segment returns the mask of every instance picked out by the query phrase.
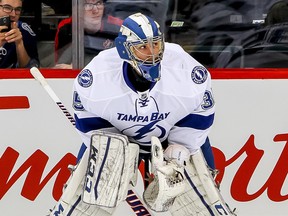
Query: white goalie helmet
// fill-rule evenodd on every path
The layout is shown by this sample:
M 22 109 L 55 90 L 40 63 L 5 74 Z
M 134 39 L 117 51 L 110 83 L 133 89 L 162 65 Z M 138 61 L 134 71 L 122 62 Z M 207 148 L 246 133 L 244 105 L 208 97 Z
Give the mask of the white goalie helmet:
M 149 81 L 154 82 L 158 81 L 160 78 L 160 63 L 163 57 L 164 47 L 164 38 L 162 33 L 161 33 L 159 24 L 151 18 L 140 13 L 137 13 L 132 15 L 125 19 L 120 29 L 118 36 L 115 40 L 115 44 L 120 57 L 132 65 L 135 70 L 142 76 Z

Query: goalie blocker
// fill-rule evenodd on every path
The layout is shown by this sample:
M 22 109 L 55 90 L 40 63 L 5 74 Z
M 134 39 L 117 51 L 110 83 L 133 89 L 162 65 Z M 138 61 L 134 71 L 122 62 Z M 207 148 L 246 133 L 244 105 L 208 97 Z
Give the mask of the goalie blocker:
M 119 204 L 126 199 L 129 183 L 135 184 L 137 180 L 138 161 L 139 149 L 138 145 L 129 142 L 126 136 L 107 132 L 95 131 L 91 138 L 90 152 L 88 151 L 85 152 L 82 159 L 76 167 L 67 183 L 67 185 L 62 196 L 50 214 L 52 216 L 77 216 L 81 215 L 86 216 L 102 216 L 111 215 Z
M 190 155 L 189 150 L 181 145 L 169 145 L 163 154 L 161 143 L 155 136 L 152 140 L 151 156 L 152 160 L 152 171 L 155 177 L 144 192 L 143 197 L 145 202 L 152 210 L 160 212 L 169 211 L 174 216 L 189 216 L 193 215 L 210 216 L 235 216 L 236 214 L 231 210 L 224 200 L 214 180 L 203 156 L 201 151 L 198 151 L 195 155 Z M 165 162 L 163 159 L 165 156 Z

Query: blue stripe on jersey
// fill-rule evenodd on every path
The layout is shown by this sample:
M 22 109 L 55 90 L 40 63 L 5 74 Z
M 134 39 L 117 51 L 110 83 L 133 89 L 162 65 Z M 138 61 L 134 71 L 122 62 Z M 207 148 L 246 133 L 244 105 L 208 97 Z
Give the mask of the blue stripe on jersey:
M 92 130 L 97 130 L 99 129 L 113 127 L 113 125 L 104 119 L 100 118 L 101 117 L 84 118 L 80 119 L 75 113 L 75 121 L 76 125 L 75 125 L 78 130 L 84 133 L 86 133 Z
M 208 128 L 213 124 L 214 118 L 214 114 L 208 115 L 210 116 L 205 116 L 194 114 L 190 114 L 175 124 L 176 126 L 181 127 L 187 127 L 196 129 L 200 130 L 204 130 Z

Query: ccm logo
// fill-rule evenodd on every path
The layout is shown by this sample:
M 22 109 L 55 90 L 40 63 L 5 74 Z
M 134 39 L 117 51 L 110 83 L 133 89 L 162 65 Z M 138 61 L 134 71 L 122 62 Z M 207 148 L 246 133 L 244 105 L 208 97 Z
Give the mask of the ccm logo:
M 86 177 L 86 184 L 85 189 L 89 194 L 91 191 L 92 186 L 93 182 L 93 179 L 95 172 L 96 159 L 97 159 L 98 150 L 92 145 L 91 147 L 91 151 L 89 160 L 88 169 Z

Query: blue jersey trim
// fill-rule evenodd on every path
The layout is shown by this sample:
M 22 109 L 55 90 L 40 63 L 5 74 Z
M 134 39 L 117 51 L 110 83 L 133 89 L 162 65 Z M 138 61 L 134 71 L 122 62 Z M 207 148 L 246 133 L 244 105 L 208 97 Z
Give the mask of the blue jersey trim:
M 128 77 L 128 64 L 130 63 L 124 62 L 123 65 L 123 73 L 124 79 L 126 83 L 129 87 L 130 88 L 135 92 L 137 92 L 137 91 L 134 87 L 130 81 Z
M 213 124 L 214 118 L 214 114 L 208 115 L 210 116 L 205 116 L 194 114 L 190 114 L 175 124 L 176 126 L 181 127 L 187 127 L 196 129 L 200 130 L 204 130 L 208 128 Z
M 133 91 L 137 93 L 137 90 L 136 89 L 131 82 L 128 77 L 128 67 L 129 63 L 128 62 L 124 62 L 123 65 L 123 75 L 125 82 L 129 88 L 133 90 Z M 151 82 L 150 85 L 149 90 L 150 90 L 155 86 L 157 82 Z
M 77 115 L 75 113 L 75 125 L 78 130 L 84 133 L 86 133 L 93 130 L 97 130 L 99 129 L 113 127 L 113 125 L 104 119 L 100 118 L 101 117 L 97 117 L 87 118 L 79 119 Z

